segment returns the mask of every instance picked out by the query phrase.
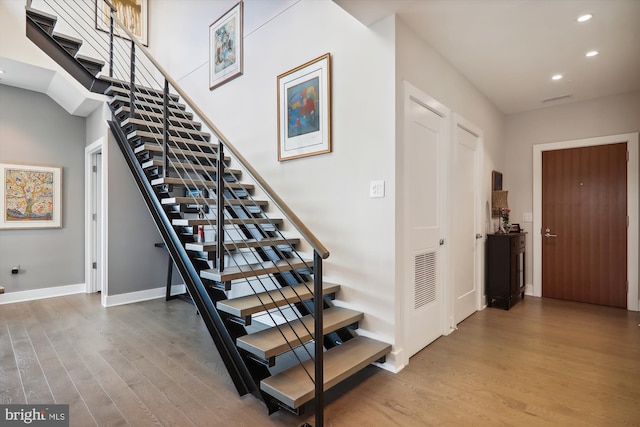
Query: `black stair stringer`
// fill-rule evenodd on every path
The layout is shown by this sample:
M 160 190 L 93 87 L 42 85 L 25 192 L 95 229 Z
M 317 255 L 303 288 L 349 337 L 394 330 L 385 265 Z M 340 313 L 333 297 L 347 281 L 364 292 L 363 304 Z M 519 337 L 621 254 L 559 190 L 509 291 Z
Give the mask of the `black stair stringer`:
M 264 400 L 261 393 L 232 338 L 226 328 L 222 319 L 216 309 L 198 273 L 191 262 L 188 255 L 154 191 L 125 136 L 121 128 L 114 121 L 108 121 L 110 127 L 130 169 L 138 187 L 171 256 L 185 283 L 202 318 L 240 395 L 251 393 L 258 398 Z
M 79 82 L 87 89 L 92 92 L 102 94 L 111 84 L 93 75 L 84 67 L 61 45 L 51 36 L 42 29 L 28 14 L 26 17 L 26 34 L 28 38 Z

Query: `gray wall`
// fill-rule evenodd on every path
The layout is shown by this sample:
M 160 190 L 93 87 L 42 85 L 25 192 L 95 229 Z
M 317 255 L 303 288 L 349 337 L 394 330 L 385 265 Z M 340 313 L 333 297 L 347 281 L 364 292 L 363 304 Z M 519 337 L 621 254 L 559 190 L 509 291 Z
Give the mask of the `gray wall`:
M 46 95 L 0 84 L 0 162 L 13 162 L 62 166 L 62 229 L 0 230 L 0 285 L 5 287 L 7 293 L 59 286 L 80 284 L 84 283 L 84 167 L 85 119 L 70 115 Z M 11 275 L 11 267 L 19 264 L 22 268 L 18 275 Z
M 166 279 L 168 252 L 164 249 L 154 247 L 154 243 L 162 241 L 158 231 L 140 193 L 119 147 L 110 134 L 108 145 L 108 200 L 108 292 L 109 296 L 161 287 L 165 285 Z
M 509 207 L 511 211 L 511 221 L 523 225 L 527 231 L 533 234 L 532 223 L 522 223 L 523 212 L 533 212 L 533 146 L 539 144 L 612 135 L 636 132 L 640 131 L 640 91 L 575 103 L 565 104 L 508 116 L 505 125 L 507 163 L 503 171 L 503 187 L 509 191 Z M 533 267 L 532 234 L 527 239 L 527 265 Z M 527 268 L 526 284 L 533 284 L 533 268 Z
M 103 169 L 107 175 L 107 185 L 108 208 L 107 217 L 108 273 L 108 284 L 107 295 L 111 296 L 152 289 L 164 286 L 166 281 L 167 251 L 154 247 L 154 243 L 160 242 L 161 238 L 150 214 L 141 196 L 121 151 L 108 128 L 106 121 L 111 119 L 111 114 L 105 103 L 104 108 L 99 108 L 87 117 L 86 140 L 87 145 L 102 139 L 108 142 L 102 146 L 108 151 L 102 155 L 103 162 L 109 162 Z M 184 282 L 176 275 L 175 284 Z

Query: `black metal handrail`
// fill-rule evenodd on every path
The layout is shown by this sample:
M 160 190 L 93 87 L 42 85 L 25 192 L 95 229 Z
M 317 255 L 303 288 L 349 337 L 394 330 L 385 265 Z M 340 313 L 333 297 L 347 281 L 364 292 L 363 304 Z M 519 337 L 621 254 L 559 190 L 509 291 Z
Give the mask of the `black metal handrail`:
M 153 129 L 161 129 L 161 137 L 151 136 L 153 142 L 161 147 L 162 157 L 162 178 L 168 178 L 173 172 L 187 188 L 201 188 L 207 191 L 200 196 L 191 194 L 194 204 L 201 206 L 207 192 L 216 194 L 215 224 L 208 222 L 211 227 L 215 227 L 217 239 L 216 266 L 221 273 L 225 268 L 225 256 L 233 263 L 241 262 L 249 266 L 252 256 L 242 251 L 252 248 L 249 244 L 234 240 L 232 234 L 225 226 L 225 221 L 232 210 L 233 202 L 249 194 L 248 188 L 241 184 L 226 183 L 225 176 L 230 173 L 225 164 L 225 151 L 229 151 L 233 159 L 240 164 L 253 180 L 313 249 L 313 267 L 307 266 L 313 277 L 314 311 L 314 329 L 319 335 L 307 331 L 315 338 L 314 353 L 308 355 L 315 359 L 313 375 L 308 371 L 309 378 L 315 382 L 316 425 L 320 427 L 323 423 L 323 332 L 322 261 L 329 256 L 329 252 L 220 131 L 170 76 L 144 46 L 117 17 L 115 7 L 107 0 L 103 0 L 109 9 L 109 20 L 108 47 L 104 49 L 104 35 L 93 32 L 82 38 L 95 41 L 101 46 L 91 45 L 102 55 L 108 59 L 110 77 L 116 81 L 127 82 L 130 90 L 129 109 L 129 119 L 133 122 L 138 117 L 151 120 L 154 114 L 152 107 L 145 105 L 145 96 L 161 93 L 164 100 L 161 123 L 156 126 L 147 125 L 150 134 L 155 135 Z M 183 247 L 151 185 L 139 164 L 135 164 L 135 154 L 127 143 L 123 151 L 149 204 L 156 212 L 155 217 L 173 259 L 180 258 L 183 262 L 177 263 L 182 275 L 191 277 L 198 295 L 196 299 L 200 309 L 215 311 L 215 307 Z M 218 140 L 218 150 L 215 162 L 191 156 L 195 153 L 205 153 L 205 149 L 197 144 L 195 151 L 185 149 L 179 154 L 168 149 L 170 138 L 180 138 L 180 134 L 172 129 L 172 121 L 180 120 L 182 125 L 196 131 L 197 127 L 190 122 L 188 114 L 171 111 L 172 93 L 177 94 Z M 201 170 L 216 170 L 216 183 L 208 183 L 203 179 L 192 177 Z M 84 8 L 71 18 L 80 27 L 84 26 L 79 21 L 91 22 L 92 14 Z M 274 241 L 273 252 L 291 265 L 292 261 L 279 250 L 272 235 L 264 235 L 264 239 Z M 271 282 L 276 285 L 274 278 L 256 280 L 265 291 Z M 256 222 L 244 217 L 234 219 L 244 226 L 252 226 Z M 250 280 L 256 281 L 251 274 L 246 274 L 245 278 L 253 293 L 258 294 Z M 112 124 L 112 129 L 126 143 L 127 136 Z M 216 327 L 224 327 L 219 317 L 209 321 Z M 164 84 L 158 84 L 155 76 L 160 73 Z M 235 259 L 231 254 L 231 250 L 240 251 Z M 293 256 L 303 259 L 297 251 L 292 250 Z M 64 0 L 42 0 L 49 4 Z M 266 314 L 276 323 L 270 309 Z M 228 338 L 222 337 L 220 341 L 228 344 Z M 100 12 L 96 6 L 96 20 Z M 276 229 L 276 233 L 282 238 L 280 231 Z M 233 247 L 227 250 L 227 242 Z M 130 42 L 120 37 L 128 37 Z M 125 54 L 128 48 L 130 55 Z

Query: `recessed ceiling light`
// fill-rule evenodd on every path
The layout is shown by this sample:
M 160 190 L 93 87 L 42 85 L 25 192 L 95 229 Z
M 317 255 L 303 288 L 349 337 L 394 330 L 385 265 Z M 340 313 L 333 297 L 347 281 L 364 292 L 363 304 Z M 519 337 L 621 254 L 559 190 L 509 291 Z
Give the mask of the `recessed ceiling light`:
M 552 76 L 552 80 L 559 80 L 563 78 L 563 75 L 561 74 L 556 74 Z
M 0 69 L 0 74 L 4 74 L 4 70 Z
M 586 57 L 590 57 L 597 56 L 599 53 L 599 51 L 595 50 L 590 50 L 592 51 L 588 51 L 585 55 Z
M 591 14 L 585 14 L 583 15 L 582 15 L 577 18 L 577 22 L 585 22 L 591 19 L 592 19 L 593 15 Z

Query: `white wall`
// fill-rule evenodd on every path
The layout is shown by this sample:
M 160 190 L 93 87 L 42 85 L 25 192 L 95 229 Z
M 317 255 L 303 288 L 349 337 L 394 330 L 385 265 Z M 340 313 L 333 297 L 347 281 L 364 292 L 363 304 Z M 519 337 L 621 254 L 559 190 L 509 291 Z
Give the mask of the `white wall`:
M 325 279 L 343 284 L 338 303 L 367 312 L 359 333 L 370 334 L 388 342 L 393 342 L 394 234 L 394 111 L 394 22 L 389 19 L 372 28 L 365 27 L 329 0 L 273 1 L 247 0 L 245 4 L 245 18 L 254 23 L 247 23 L 244 41 L 244 75 L 212 91 L 208 87 L 208 26 L 236 2 L 190 2 L 184 7 L 167 2 L 154 3 L 151 16 L 179 23 L 162 27 L 163 32 L 152 31 L 150 49 L 161 45 L 160 62 L 180 78 L 179 83 L 222 131 L 331 252 L 324 265 Z M 279 163 L 277 158 L 276 76 L 328 52 L 332 54 L 332 153 Z M 386 180 L 387 195 L 382 199 L 369 199 L 369 181 L 378 179 Z M 267 11 L 267 2 L 274 8 Z
M 495 231 L 496 220 L 491 220 L 484 207 L 490 202 L 491 186 L 491 173 L 492 169 L 503 170 L 505 163 L 505 154 L 502 148 L 504 137 L 504 115 L 463 76 L 426 42 L 420 39 L 399 17 L 396 21 L 396 102 L 398 106 L 396 133 L 399 142 L 403 137 L 402 125 L 403 121 L 403 80 L 408 82 L 464 118 L 484 133 L 484 141 L 483 166 L 481 192 L 483 222 L 486 233 Z M 403 303 L 402 298 L 404 291 L 397 285 L 395 310 L 396 314 L 396 336 L 401 337 L 404 333 Z M 398 257 L 403 256 L 402 226 L 399 220 L 396 232 L 396 266 L 402 266 L 405 262 Z M 396 218 L 403 218 L 404 200 L 397 199 Z M 405 272 L 398 268 L 395 280 L 397 284 L 406 283 Z M 394 348 L 401 363 L 409 363 L 402 351 L 402 347 Z M 445 221 L 442 237 L 447 239 L 453 224 L 449 224 Z M 452 290 L 452 284 L 445 271 L 443 277 L 445 288 Z M 457 261 L 451 258 L 450 264 L 454 269 Z M 448 176 L 455 176 L 456 170 L 448 172 Z M 481 292 L 484 296 L 484 285 Z
M 435 50 L 407 26 L 402 20 L 398 18 L 397 23 L 396 57 L 397 65 L 396 93 L 397 103 L 401 104 L 402 92 L 401 87 L 402 81 L 406 80 L 460 115 L 484 132 L 484 172 L 482 200 L 490 202 L 491 178 L 491 171 L 495 169 L 502 171 L 505 165 L 506 155 L 503 149 L 505 119 L 503 114 L 479 91 Z
M 636 132 L 640 131 L 640 91 L 577 103 L 565 104 L 513 115 L 507 117 L 505 130 L 506 154 L 508 161 L 504 170 L 504 187 L 509 190 L 509 205 L 512 210 L 511 214 L 512 222 L 521 222 L 523 212 L 533 212 L 533 178 L 532 163 L 533 145 L 538 144 Z M 527 242 L 527 254 L 526 265 L 533 266 L 532 237 Z M 532 268 L 527 268 L 526 284 L 532 284 Z M 530 233 L 535 231 L 531 229 L 532 223 L 524 223 Z
M 329 0 L 274 1 L 272 10 L 261 10 L 262 22 L 256 22 L 256 8 L 266 3 L 255 0 L 246 0 L 244 17 L 252 17 L 245 29 L 244 75 L 212 91 L 208 91 L 208 26 L 236 2 L 190 2 L 183 8 L 166 1 L 154 5 L 157 18 L 176 22 L 175 31 L 166 31 L 170 26 L 156 23 L 164 32 L 152 31 L 150 48 L 163 46 L 156 54 L 187 92 L 331 251 L 325 266 L 326 278 L 344 284 L 337 302 L 366 312 L 360 333 L 373 335 L 401 347 L 403 332 L 397 323 L 402 309 L 397 300 L 397 279 L 396 238 L 396 117 L 401 81 L 405 79 L 445 104 L 485 132 L 483 200 L 489 201 L 491 169 L 504 167 L 503 132 L 503 115 L 461 75 L 436 52 L 391 15 L 368 29 Z M 333 150 L 331 154 L 278 163 L 276 155 L 277 124 L 276 95 L 276 76 L 327 52 L 332 54 Z M 381 200 L 368 198 L 369 180 L 386 180 L 386 197 Z
M 0 83 L 7 84 L 38 92 L 45 93 L 71 114 L 85 116 L 89 114 L 102 102 L 103 96 L 91 93 L 67 73 L 63 69 L 26 37 L 26 25 L 25 2 L 18 0 L 0 0 L 0 68 L 6 71 Z M 41 0 L 34 1 L 34 7 L 40 7 L 51 12 Z M 56 25 L 56 31 L 61 32 L 60 28 L 65 28 L 64 22 L 59 21 Z M 65 34 L 75 35 L 74 31 L 62 29 Z M 81 53 L 88 54 L 86 45 L 81 49 Z M 29 75 L 26 79 L 22 74 Z M 91 31 L 94 31 L 91 24 Z
M 25 7 L 26 1 L 14 0 L 0 0 L 0 55 L 3 57 L 17 60 L 37 66 L 49 69 L 61 69 L 58 65 L 25 36 L 26 30 L 26 22 Z

